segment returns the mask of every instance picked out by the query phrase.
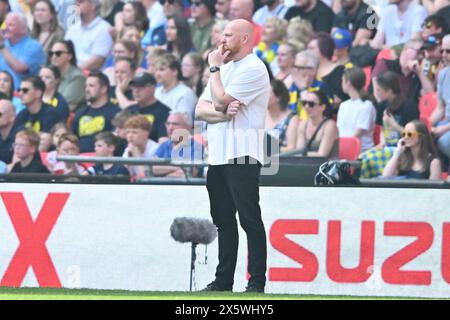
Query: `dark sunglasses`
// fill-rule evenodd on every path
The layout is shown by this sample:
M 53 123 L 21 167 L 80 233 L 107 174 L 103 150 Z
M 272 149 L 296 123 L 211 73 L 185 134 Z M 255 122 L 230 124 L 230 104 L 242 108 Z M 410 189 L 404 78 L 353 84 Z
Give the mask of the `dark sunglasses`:
M 20 88 L 19 87 L 18 92 L 21 93 L 27 94 L 30 90 L 30 88 Z
M 309 108 L 313 108 L 317 105 L 319 104 L 313 101 L 302 100 L 301 103 L 304 106 L 308 106 Z
M 448 54 L 450 54 L 450 49 L 441 49 L 441 53 L 445 53 L 444 52 Z
M 65 51 L 50 51 L 49 54 L 50 57 L 54 55 L 57 57 L 60 57 L 62 54 L 67 53 L 69 52 Z
M 310 66 L 305 66 L 295 65 L 293 67 L 298 70 L 311 70 L 314 68 Z
M 173 5 L 175 1 L 173 0 L 160 0 L 160 2 L 159 0 L 160 4 L 165 5 L 163 4 L 167 3 L 171 5 Z
M 201 2 L 195 1 L 197 2 L 192 2 L 191 6 L 193 7 L 197 7 L 201 5 L 203 3 Z
M 418 132 L 402 132 L 401 135 L 402 138 L 408 137 L 409 138 L 420 136 L 420 133 Z

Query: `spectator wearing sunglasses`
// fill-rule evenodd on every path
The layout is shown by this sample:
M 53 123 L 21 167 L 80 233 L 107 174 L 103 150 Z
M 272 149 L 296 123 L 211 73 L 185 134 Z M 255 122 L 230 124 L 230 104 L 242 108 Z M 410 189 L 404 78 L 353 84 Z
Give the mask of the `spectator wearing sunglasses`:
M 338 130 L 335 122 L 330 118 L 332 113 L 332 108 L 329 102 L 329 99 L 326 93 L 320 89 L 314 88 L 310 88 L 301 93 L 301 103 L 308 116 L 308 120 L 303 120 L 298 124 L 296 147 L 298 149 L 303 149 L 303 156 L 312 156 L 325 157 L 335 159 L 339 157 L 339 151 Z
M 52 128 L 56 123 L 62 120 L 61 114 L 54 108 L 43 102 L 42 100 L 46 87 L 44 82 L 37 76 L 30 76 L 22 81 L 19 91 L 19 96 L 22 102 L 27 107 L 19 113 L 16 118 L 16 125 L 24 127 L 32 130 L 38 134 L 49 135 Z
M 430 119 L 433 125 L 432 131 L 434 136 L 437 138 L 437 144 L 439 149 L 446 157 L 450 158 L 450 81 L 450 35 L 448 35 L 443 38 L 442 47 L 442 62 L 445 68 L 440 71 L 438 76 L 437 87 L 438 104 Z
M 402 138 L 398 142 L 396 151 L 385 167 L 383 173 L 383 177 L 392 177 L 396 176 L 408 179 L 420 179 L 441 180 L 441 163 L 437 156 L 436 149 L 434 145 L 433 140 L 425 124 L 420 121 L 416 120 L 406 124 L 401 134 Z
M 69 105 L 70 111 L 74 112 L 78 106 L 85 100 L 85 88 L 86 78 L 81 70 L 76 66 L 76 57 L 74 47 L 72 41 L 58 41 L 53 45 L 49 54 L 49 59 L 50 63 L 58 68 L 61 74 L 61 81 L 58 88 L 58 92 L 62 95 Z
M 211 46 L 211 31 L 215 23 L 215 13 L 216 13 L 214 0 L 193 0 L 191 6 L 191 15 L 194 20 L 190 26 L 191 31 L 192 39 L 194 46 L 199 53 L 202 53 Z
M 18 88 L 22 79 L 25 77 L 32 75 L 37 74 L 40 65 L 45 64 L 45 54 L 40 44 L 29 35 L 27 27 L 26 19 L 22 14 L 15 12 L 8 14 L 6 18 L 6 28 L 3 33 L 0 33 L 0 70 L 6 70 L 13 76 L 14 82 L 14 87 Z

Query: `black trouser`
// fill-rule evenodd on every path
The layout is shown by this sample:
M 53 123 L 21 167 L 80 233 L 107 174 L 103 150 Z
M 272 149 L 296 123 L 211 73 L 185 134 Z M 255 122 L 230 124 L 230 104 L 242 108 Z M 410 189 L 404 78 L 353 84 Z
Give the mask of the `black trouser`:
M 218 229 L 219 263 L 216 270 L 215 281 L 225 287 L 232 287 L 237 260 L 238 246 L 238 230 L 236 218 L 236 211 L 238 211 L 239 221 L 247 236 L 248 260 L 249 285 L 264 286 L 266 279 L 265 275 L 267 254 L 265 229 L 261 216 L 261 210 L 259 204 L 259 179 L 261 166 L 257 164 L 250 164 L 232 164 L 213 166 L 209 166 L 207 174 L 207 189 L 209 194 L 212 220 Z

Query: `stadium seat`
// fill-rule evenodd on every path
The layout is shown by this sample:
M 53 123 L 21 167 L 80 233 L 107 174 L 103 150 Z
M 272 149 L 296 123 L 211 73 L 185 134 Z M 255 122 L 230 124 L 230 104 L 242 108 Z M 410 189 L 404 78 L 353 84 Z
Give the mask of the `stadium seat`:
M 442 180 L 446 181 L 448 177 L 449 173 L 448 175 L 448 172 L 442 172 L 441 176 Z
M 79 156 L 88 157 L 94 157 L 96 156 L 95 152 L 86 152 L 84 153 L 80 153 Z M 80 164 L 87 168 L 93 167 L 96 164 L 92 162 L 83 162 Z
M 366 80 L 364 88 L 366 90 L 368 90 L 369 86 L 371 82 L 371 78 L 372 68 L 371 66 L 367 66 L 363 68 L 364 74 L 365 72 Z
M 391 49 L 387 48 L 380 51 L 377 56 L 376 61 L 383 59 L 389 60 L 393 60 L 394 58 Z
M 72 125 L 73 117 L 74 119 L 75 114 L 74 112 L 70 112 L 66 122 L 67 128 L 69 128 L 70 129 Z
M 339 140 L 339 158 L 345 160 L 357 160 L 360 153 L 361 146 L 360 141 L 358 138 L 354 137 L 340 137 Z
M 40 152 L 40 155 L 41 161 L 44 166 L 48 166 L 48 152 Z
M 422 96 L 419 101 L 419 108 L 420 116 L 423 116 L 429 118 L 433 112 L 437 105 L 438 101 L 437 95 L 436 92 L 432 92 Z
M 428 117 L 421 115 L 420 114 L 420 118 L 419 120 L 425 124 L 430 132 L 431 132 L 432 126 L 431 121 Z
M 377 124 L 375 124 L 373 137 L 374 141 L 374 144 L 377 145 L 380 143 L 380 135 L 382 131 L 383 127 L 381 125 Z

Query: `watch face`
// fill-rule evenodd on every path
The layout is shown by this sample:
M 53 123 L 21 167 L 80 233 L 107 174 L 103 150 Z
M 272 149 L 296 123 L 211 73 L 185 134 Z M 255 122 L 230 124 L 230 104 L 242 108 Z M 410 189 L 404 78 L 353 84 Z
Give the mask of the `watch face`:
M 216 72 L 220 70 L 220 69 L 221 68 L 217 67 L 214 66 L 210 68 L 210 72 L 212 73 Z

